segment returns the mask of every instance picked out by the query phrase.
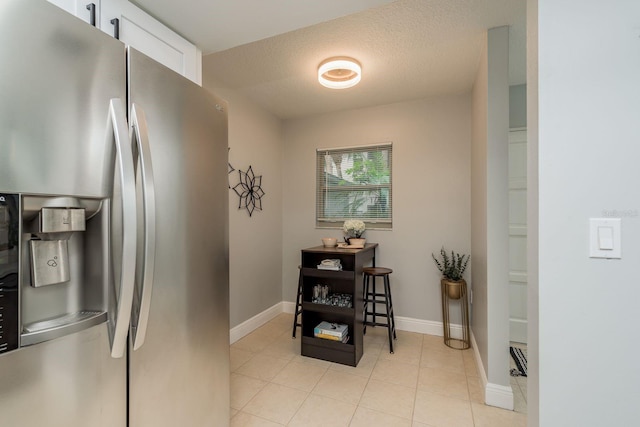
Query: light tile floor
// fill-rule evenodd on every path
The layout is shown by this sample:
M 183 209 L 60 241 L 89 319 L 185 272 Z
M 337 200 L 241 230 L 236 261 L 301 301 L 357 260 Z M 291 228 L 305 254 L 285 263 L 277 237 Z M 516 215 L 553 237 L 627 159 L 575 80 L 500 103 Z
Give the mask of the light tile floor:
M 231 347 L 231 426 L 289 426 L 416 427 L 445 427 L 472 426 L 511 427 L 526 426 L 526 414 L 483 405 L 483 393 L 472 350 L 461 351 L 448 348 L 443 343 L 442 337 L 399 331 L 394 354 L 389 354 L 386 329 L 369 327 L 365 336 L 363 357 L 356 368 L 301 356 L 299 329 L 297 339 L 291 339 L 292 314 L 281 314 L 265 325 L 235 343 Z M 517 401 L 526 408 L 526 381 L 523 392 L 521 378 L 513 378 L 512 383 Z

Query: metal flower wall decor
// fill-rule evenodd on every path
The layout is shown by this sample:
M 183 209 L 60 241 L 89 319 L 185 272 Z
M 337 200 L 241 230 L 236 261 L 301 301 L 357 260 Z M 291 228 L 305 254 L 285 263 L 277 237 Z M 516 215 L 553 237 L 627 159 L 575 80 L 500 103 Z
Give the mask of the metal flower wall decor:
M 239 204 L 238 209 L 245 208 L 251 217 L 255 209 L 262 210 L 262 204 L 261 200 L 265 193 L 261 187 L 262 175 L 256 176 L 255 175 L 250 165 L 246 173 L 239 169 L 240 182 L 232 188 L 239 197 Z
M 229 161 L 228 164 L 228 175 L 232 175 L 230 174 L 236 170 L 237 169 L 233 168 L 233 167 Z M 228 184 L 228 188 L 231 189 L 231 186 L 229 182 Z M 228 152 L 230 152 L 230 146 L 228 149 Z

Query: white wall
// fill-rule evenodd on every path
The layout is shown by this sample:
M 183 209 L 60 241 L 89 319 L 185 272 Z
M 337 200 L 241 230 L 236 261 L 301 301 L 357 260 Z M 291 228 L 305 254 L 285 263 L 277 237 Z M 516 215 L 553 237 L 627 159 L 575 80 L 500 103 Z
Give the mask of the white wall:
M 258 211 L 250 218 L 244 210 L 237 211 L 238 197 L 230 190 L 230 273 L 231 327 L 236 326 L 283 300 L 294 301 L 300 249 L 320 244 L 323 236 L 342 236 L 340 229 L 322 230 L 315 228 L 315 149 L 321 147 L 334 147 L 390 141 L 394 142 L 394 231 L 366 231 L 367 239 L 380 243 L 378 264 L 395 268 L 392 282 L 396 315 L 441 323 L 439 274 L 429 256 L 442 246 L 470 254 L 470 95 L 459 95 L 356 110 L 317 117 L 282 122 L 231 90 L 222 89 L 205 80 L 204 86 L 229 101 L 229 131 L 230 161 L 233 166 L 245 170 L 251 164 L 256 174 L 263 174 L 263 211 Z M 235 171 L 231 176 L 232 186 L 238 179 Z
M 323 236 L 343 237 L 340 229 L 324 230 L 315 228 L 315 157 L 317 148 L 353 146 L 389 141 L 393 141 L 393 231 L 366 230 L 365 236 L 369 241 L 378 243 L 377 264 L 395 270 L 391 278 L 395 315 L 441 322 L 439 274 L 431 258 L 431 252 L 438 252 L 441 246 L 464 253 L 470 253 L 470 95 L 457 95 L 347 111 L 284 122 L 283 197 L 284 206 L 283 285 L 283 300 L 294 302 L 301 249 L 319 245 Z
M 281 256 L 282 238 L 282 168 L 281 121 L 233 91 L 216 88 L 214 83 L 205 81 L 203 86 L 229 102 L 229 161 L 236 170 L 228 177 L 232 187 L 239 182 L 238 170 L 246 171 L 250 165 L 256 175 L 262 175 L 262 185 L 265 195 L 262 199 L 262 211 L 256 210 L 250 218 L 245 209 L 238 209 L 239 198 L 233 190 L 229 191 L 230 222 L 230 326 L 234 327 L 278 303 L 282 300 L 282 260 Z
M 473 303 L 471 307 L 471 327 L 478 352 L 482 361 L 485 374 L 487 370 L 488 352 L 488 291 L 486 246 L 487 248 L 487 150 L 488 138 L 487 133 L 488 121 L 488 55 L 485 48 L 482 54 L 472 92 L 472 136 L 471 159 L 471 206 L 473 213 L 471 217 L 471 251 L 473 267 L 472 274 Z
M 474 294 L 474 303 L 472 307 L 472 329 L 488 382 L 485 394 L 487 404 L 513 409 L 513 402 L 509 374 L 509 329 L 508 280 L 509 243 L 508 230 L 508 139 L 509 117 L 508 56 L 508 26 L 490 29 L 487 34 L 487 47 L 481 59 L 473 91 L 473 132 L 471 173 L 472 185 L 472 228 L 471 232 Z
M 539 284 L 539 347 L 537 356 L 539 360 L 539 426 L 622 426 L 637 425 L 640 418 L 640 369 L 638 363 L 640 327 L 640 273 L 637 266 L 640 254 L 640 98 L 640 1 L 614 0 L 607 2 L 572 0 L 538 0 L 538 112 Z M 617 210 L 622 220 L 622 260 L 591 259 L 588 255 L 588 220 Z
M 529 0 L 527 4 L 527 148 L 527 292 L 527 334 L 528 368 L 527 391 L 528 427 L 539 427 L 539 342 L 538 325 L 539 321 L 538 306 L 539 280 L 538 267 L 539 263 L 538 256 L 538 206 L 538 109 L 538 41 L 537 0 Z

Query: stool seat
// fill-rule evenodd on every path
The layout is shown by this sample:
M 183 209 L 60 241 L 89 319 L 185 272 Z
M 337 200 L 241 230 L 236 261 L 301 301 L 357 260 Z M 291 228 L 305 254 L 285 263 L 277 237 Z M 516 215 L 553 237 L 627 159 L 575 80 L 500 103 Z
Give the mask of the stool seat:
M 390 274 L 394 271 L 392 269 L 383 267 L 366 267 L 364 268 L 363 269 L 363 273 L 368 275 L 375 276 L 383 276 L 389 274 Z

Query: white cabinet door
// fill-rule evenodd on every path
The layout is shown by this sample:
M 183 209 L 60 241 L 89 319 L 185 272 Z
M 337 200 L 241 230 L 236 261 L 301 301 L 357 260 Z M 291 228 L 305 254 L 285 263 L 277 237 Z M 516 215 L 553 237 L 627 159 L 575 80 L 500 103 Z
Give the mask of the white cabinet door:
M 75 15 L 79 18 L 94 26 L 100 28 L 101 0 L 75 0 Z
M 101 0 L 101 17 L 100 28 L 113 36 L 117 35 L 120 40 L 178 73 L 201 85 L 201 52 L 196 46 L 180 36 L 134 5 L 126 0 Z
M 89 23 L 99 27 L 100 21 L 100 7 L 101 0 L 47 0 L 51 3 L 65 10 L 71 14 Z
M 527 285 L 528 281 L 527 268 L 527 158 L 527 135 L 526 130 L 510 130 L 509 135 L 509 283 L 510 319 L 510 341 L 527 343 Z
M 47 0 L 79 18 L 113 36 L 117 36 L 122 42 L 134 48 L 180 74 L 201 85 L 201 51 L 194 45 L 174 32 L 127 0 Z
M 75 15 L 75 6 L 76 0 L 46 0 L 53 4 L 65 10 L 70 13 Z

